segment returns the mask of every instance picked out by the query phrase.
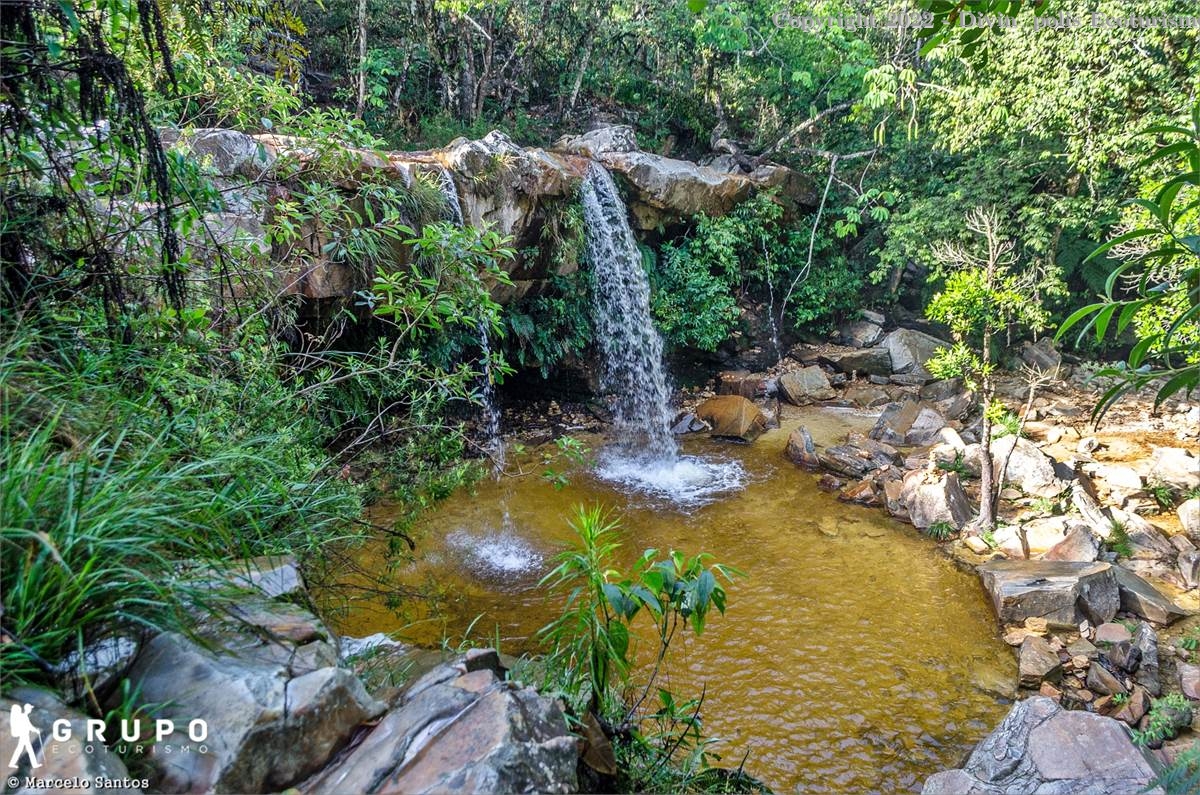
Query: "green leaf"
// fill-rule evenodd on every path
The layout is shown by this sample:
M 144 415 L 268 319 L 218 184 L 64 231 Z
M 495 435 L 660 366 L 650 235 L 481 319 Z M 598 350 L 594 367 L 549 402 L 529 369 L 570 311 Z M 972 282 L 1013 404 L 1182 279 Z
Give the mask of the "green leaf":
M 1131 240 L 1150 235 L 1159 234 L 1159 230 L 1152 228 L 1139 228 L 1111 239 L 1095 249 L 1082 261 L 1085 263 L 1104 254 L 1114 247 Z

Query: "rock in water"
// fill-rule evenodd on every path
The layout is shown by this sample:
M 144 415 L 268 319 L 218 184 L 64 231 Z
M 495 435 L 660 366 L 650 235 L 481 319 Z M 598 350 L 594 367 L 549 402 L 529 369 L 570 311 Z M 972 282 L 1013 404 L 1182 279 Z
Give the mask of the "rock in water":
M 696 410 L 696 416 L 710 425 L 712 436 L 736 439 L 741 441 L 752 442 L 766 430 L 767 419 L 760 409 L 751 401 L 736 395 L 725 395 L 711 398 L 703 402 Z
M 1114 617 L 1121 601 L 1113 567 L 1106 563 L 1029 560 L 993 561 L 978 567 L 985 590 L 989 593 L 995 613 L 1003 624 L 1019 624 L 1031 617 L 1045 618 L 1050 623 L 1065 626 L 1076 626 L 1085 619 L 1095 624 L 1105 624 Z
M 1036 696 L 1014 705 L 1000 726 L 978 745 L 962 768 L 938 773 L 928 779 L 922 791 L 923 795 L 1011 795 L 1017 793 L 1090 793 L 1094 795 L 1129 795 L 1142 792 L 1161 793 L 1159 788 L 1147 789 L 1157 773 L 1145 751 L 1135 746 L 1123 725 L 1113 719 L 1081 711 L 1066 711 L 1048 697 Z
M 806 427 L 802 426 L 791 432 L 785 450 L 786 456 L 794 463 L 810 470 L 817 470 L 820 466 L 820 461 L 815 450 L 815 445 L 810 433 Z
M 462 662 L 436 667 L 411 685 L 397 706 L 367 734 L 358 745 L 306 785 L 305 790 L 313 795 L 347 793 L 535 792 L 563 793 L 576 791 L 577 744 L 556 701 L 539 695 L 534 689 L 501 680 L 494 668 L 480 667 L 471 672 Z

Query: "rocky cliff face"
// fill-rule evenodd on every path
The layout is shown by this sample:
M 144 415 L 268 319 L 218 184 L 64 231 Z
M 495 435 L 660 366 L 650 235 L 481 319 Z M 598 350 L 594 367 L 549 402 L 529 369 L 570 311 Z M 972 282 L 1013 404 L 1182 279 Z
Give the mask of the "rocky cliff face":
M 811 182 L 786 167 L 767 164 L 747 173 L 723 160 L 707 166 L 638 150 L 632 129 L 619 125 L 561 139 L 548 149 L 518 146 L 497 130 L 477 140 L 457 139 L 445 148 L 420 152 L 386 152 L 346 149 L 344 155 L 358 173 L 369 172 L 410 188 L 417 174 L 428 174 L 453 187 L 464 224 L 487 226 L 512 237 L 519 256 L 508 266 L 513 285 L 495 285 L 494 298 L 507 304 L 539 289 L 541 281 L 576 268 L 575 263 L 560 264 L 546 247 L 538 247 L 547 226 L 567 206 L 573 203 L 589 161 L 595 159 L 615 174 L 625 190 L 636 228 L 644 231 L 672 226 L 698 214 L 720 215 L 728 212 L 757 188 L 778 190 L 781 200 L 793 207 L 814 202 Z M 276 135 L 250 135 L 226 129 L 202 129 L 183 134 L 164 135 L 165 143 L 210 171 L 222 192 L 225 207 L 208 214 L 206 244 L 240 242 L 262 257 L 261 270 L 281 292 L 316 299 L 345 299 L 367 286 L 365 277 L 320 255 L 328 239 L 328 230 L 306 229 L 303 246 L 272 247 L 263 230 L 278 202 L 289 197 L 289 177 L 276 167 L 283 157 L 292 164 L 316 157 L 312 142 Z M 403 264 L 405 253 L 397 250 L 397 264 Z

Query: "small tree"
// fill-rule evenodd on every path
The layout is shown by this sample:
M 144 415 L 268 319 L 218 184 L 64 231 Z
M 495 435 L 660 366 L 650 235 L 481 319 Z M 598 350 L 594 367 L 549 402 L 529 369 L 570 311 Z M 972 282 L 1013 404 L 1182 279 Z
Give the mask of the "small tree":
M 1034 266 L 1017 273 L 1014 242 L 1004 237 L 995 209 L 976 208 L 967 214 L 964 225 L 978 239 L 972 244 L 946 242 L 934 246 L 933 257 L 947 273 L 943 289 L 934 296 L 926 310 L 927 318 L 946 324 L 950 329 L 956 344 L 939 352 L 927 365 L 933 374 L 941 378 L 962 377 L 969 388 L 978 394 L 984 407 L 980 445 L 981 481 L 980 507 L 975 529 L 979 532 L 994 530 L 996 522 L 995 507 L 1000 485 L 994 474 L 991 453 L 993 421 L 998 407 L 994 400 L 994 344 L 1001 333 L 1007 338 L 1020 325 L 1037 332 L 1047 326 L 1049 318 L 1038 297 L 1046 279 L 1043 272 Z

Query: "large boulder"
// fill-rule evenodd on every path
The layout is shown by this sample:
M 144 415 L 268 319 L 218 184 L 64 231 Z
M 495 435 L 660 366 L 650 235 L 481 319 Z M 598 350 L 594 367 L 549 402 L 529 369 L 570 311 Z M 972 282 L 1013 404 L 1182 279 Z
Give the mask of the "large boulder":
M 1021 360 L 1030 367 L 1047 374 L 1056 372 L 1062 367 L 1062 356 L 1055 348 L 1052 340 L 1046 336 L 1034 343 L 1026 341 L 1023 345 L 1020 355 Z
M 867 320 L 848 321 L 839 327 L 839 334 L 844 344 L 857 348 L 869 348 L 879 341 L 883 335 L 883 329 L 878 325 Z
M 1082 711 L 1067 711 L 1048 697 L 1038 696 L 1016 703 L 999 727 L 979 743 L 962 768 L 938 773 L 927 779 L 922 795 L 1016 795 L 1086 793 L 1093 795 L 1131 795 L 1135 793 L 1162 793 L 1162 788 L 1149 786 L 1156 776 L 1156 768 L 1145 751 L 1135 745 L 1123 724 L 1113 719 Z
M 321 639 L 295 644 L 284 634 L 264 643 L 251 640 L 251 633 L 227 636 L 216 648 L 207 650 L 178 634 L 167 633 L 153 639 L 130 671 L 129 678 L 139 704 L 164 705 L 158 716 L 175 721 L 177 731 L 152 748 L 146 760 L 162 792 L 249 792 L 276 791 L 289 787 L 317 770 L 348 741 L 358 726 L 383 712 L 385 705 L 372 699 L 352 672 L 336 667 L 336 652 Z M 207 753 L 170 753 L 170 748 L 190 743 L 186 728 L 193 719 L 207 722 Z M 276 629 L 296 628 L 286 619 L 275 624 Z
M 1185 501 L 1178 506 L 1177 515 L 1184 532 L 1189 539 L 1194 542 L 1200 542 L 1200 497 L 1194 497 Z
M 1078 562 L 1031 560 L 997 560 L 980 565 L 979 571 L 983 585 L 988 594 L 997 617 L 1003 624 L 1022 624 L 1028 618 L 1042 618 L 1053 624 L 1064 626 L 1076 626 L 1085 619 L 1097 625 L 1111 621 L 1121 604 L 1114 567 L 1104 562 Z
M 577 745 L 556 700 L 539 695 L 534 689 L 503 680 L 496 654 L 475 656 L 432 669 L 409 687 L 400 702 L 349 752 L 305 786 L 306 793 L 362 793 L 521 792 L 567 793 L 576 791 Z
M 839 371 L 847 374 L 856 373 L 866 376 L 874 375 L 881 376 L 891 375 L 891 357 L 887 350 L 878 347 L 837 353 L 830 353 L 821 357 L 822 361 L 826 362 Z
M 1027 688 L 1038 688 L 1043 681 L 1059 681 L 1063 675 L 1062 664 L 1057 653 L 1044 638 L 1034 635 L 1028 635 L 1023 639 L 1018 654 L 1019 676 L 1020 686 Z
M 778 380 L 779 389 L 788 402 L 794 405 L 801 406 L 818 401 L 829 400 L 836 395 L 824 371 L 819 366 L 813 365 L 797 370 L 790 371 L 780 376 Z
M 949 524 L 957 530 L 961 529 L 973 518 L 973 511 L 956 473 L 948 473 L 931 480 L 926 471 L 911 471 L 905 476 L 900 498 L 906 506 L 909 519 L 918 529 L 926 529 L 938 523 Z
M 632 127 L 627 125 L 612 125 L 598 128 L 576 136 L 563 136 L 553 144 L 551 149 L 593 159 L 603 154 L 635 152 L 639 150 L 635 133 Z
M 1085 523 L 1071 523 L 1065 537 L 1042 555 L 1042 559 L 1049 560 L 1088 562 L 1097 560 L 1100 554 L 1101 544 L 1100 540 Z
M 201 128 L 180 136 L 174 147 L 180 153 L 212 171 L 218 176 L 227 178 L 237 176 L 252 180 L 260 178 L 275 161 L 274 152 L 250 135 L 234 130 L 217 128 Z
M 54 695 L 47 691 L 28 687 L 15 687 L 6 697 L 0 698 L 0 711 L 7 717 L 15 705 L 20 711 L 30 704 L 29 720 L 42 734 L 33 739 L 38 767 L 33 769 L 26 754 L 19 757 L 16 767 L 6 767 L 8 784 L 0 791 L 25 795 L 40 793 L 110 793 L 114 795 L 141 792 L 138 788 L 105 783 L 131 779 L 130 775 L 121 759 L 101 742 L 88 742 L 88 717 L 66 706 Z M 80 782 L 80 787 L 62 786 L 53 788 L 25 787 L 19 782 L 26 776 Z M 15 731 L 6 730 L 0 733 L 0 757 L 6 765 L 12 760 L 17 749 Z M 60 741 L 51 736 L 50 728 L 57 721 L 67 721 L 58 728 L 70 738 Z M 10 784 L 13 780 L 19 781 L 17 787 Z
M 709 424 L 712 436 L 734 439 L 751 443 L 767 429 L 767 418 L 759 408 L 751 401 L 738 395 L 723 395 L 706 400 L 698 406 L 695 413 L 699 419 Z
M 995 474 L 998 478 L 1007 459 L 1007 467 L 1004 472 L 1004 484 L 1014 485 L 1028 495 L 1044 497 L 1055 497 L 1067 489 L 1067 484 L 1057 476 L 1053 459 L 1044 453 L 1032 441 L 1013 435 L 1008 435 L 992 441 L 991 452 Z M 967 454 L 978 456 L 978 452 L 973 451 Z
M 907 432 L 912 426 L 924 405 L 915 400 L 906 400 L 901 402 L 893 403 L 886 405 L 869 434 L 869 438 L 893 445 L 904 445 Z
M 932 377 L 925 366 L 940 348 L 948 347 L 947 343 L 933 336 L 911 329 L 897 329 L 886 336 L 880 345 L 890 354 L 893 373 L 908 374 L 925 377 L 931 381 Z

